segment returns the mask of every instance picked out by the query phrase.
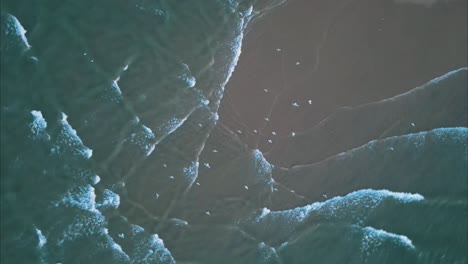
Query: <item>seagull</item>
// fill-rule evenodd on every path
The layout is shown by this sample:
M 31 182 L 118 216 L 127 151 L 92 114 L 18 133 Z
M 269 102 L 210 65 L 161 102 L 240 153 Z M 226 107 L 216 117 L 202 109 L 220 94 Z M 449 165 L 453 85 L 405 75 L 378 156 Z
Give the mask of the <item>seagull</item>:
M 268 117 L 263 118 L 266 120 L 264 121 L 270 121 Z
M 312 100 L 308 100 L 309 105 L 313 104 L 312 103 Z
M 268 89 L 264 89 L 265 92 L 268 92 Z
M 159 197 L 159 193 L 156 193 L 155 196 L 157 200 Z
M 200 183 L 198 182 L 195 183 L 197 184 L 195 185 L 200 186 Z
M 163 164 L 163 167 L 167 167 L 167 164 Z
M 298 61 L 297 60 L 296 65 L 300 65 L 300 62 Z
M 257 130 L 253 130 L 254 133 L 258 133 L 258 131 Z
M 216 153 L 219 152 L 215 149 L 211 151 L 214 153 Z
M 173 176 L 169 176 L 170 179 L 175 179 L 175 177 Z
M 295 132 L 292 132 L 291 135 L 293 138 L 295 136 Z
M 205 214 L 210 215 L 211 215 L 209 211 L 206 211 Z
M 204 166 L 207 168 L 211 168 L 209 163 L 204 163 Z
M 280 48 L 277 48 L 276 51 L 279 52 L 283 49 Z
M 247 191 L 249 189 L 248 186 L 245 185 L 244 187 Z
M 273 130 L 272 135 L 277 135 L 276 132 L 275 133 Z
M 242 131 L 241 130 L 237 130 L 238 133 L 241 134 L 242 134 Z
M 295 102 L 291 104 L 293 105 L 291 106 L 298 107 L 299 107 L 299 104 L 296 102 Z
M 267 141 L 270 143 L 272 143 L 272 140 L 270 139 Z
M 415 123 L 411 123 L 411 126 L 415 127 Z

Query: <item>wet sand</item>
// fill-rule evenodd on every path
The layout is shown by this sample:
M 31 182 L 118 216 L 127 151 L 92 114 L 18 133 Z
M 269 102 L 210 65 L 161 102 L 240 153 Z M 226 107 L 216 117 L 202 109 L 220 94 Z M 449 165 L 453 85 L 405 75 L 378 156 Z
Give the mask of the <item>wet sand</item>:
M 318 1 L 296 0 L 289 2 L 255 24 L 245 39 L 240 60 L 228 85 L 221 109 L 221 121 L 237 133 L 253 148 L 260 148 L 275 164 L 285 158 L 281 153 L 269 153 L 275 144 L 287 144 L 286 136 L 312 128 L 342 107 L 350 107 L 383 99 L 408 91 L 438 76 L 467 65 L 467 1 L 455 1 L 448 4 L 437 4 L 431 7 L 408 4 L 396 4 L 390 1 Z

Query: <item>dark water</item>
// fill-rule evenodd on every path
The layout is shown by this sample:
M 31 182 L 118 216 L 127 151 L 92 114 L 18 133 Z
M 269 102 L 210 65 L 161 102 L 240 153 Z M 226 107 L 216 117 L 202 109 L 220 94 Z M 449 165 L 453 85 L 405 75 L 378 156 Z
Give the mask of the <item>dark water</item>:
M 445 61 L 430 60 L 442 54 L 406 55 L 418 62 L 413 65 L 435 65 L 407 73 L 412 81 L 387 83 L 392 76 L 376 58 L 373 77 L 352 79 L 348 90 L 343 84 L 350 76 L 345 67 L 379 56 L 376 48 L 364 49 L 338 63 L 295 55 L 301 47 L 288 46 L 288 25 L 301 24 L 300 33 L 316 26 L 313 20 L 280 20 L 281 15 L 298 9 L 300 1 L 210 0 L 156 1 L 144 0 L 2 1 L 1 21 L 1 263 L 467 263 L 467 161 L 467 76 L 466 59 L 455 51 L 466 49 L 466 33 L 460 25 L 467 12 L 454 7 L 466 7 L 466 1 L 442 1 L 433 5 L 385 1 L 361 12 L 370 13 L 407 8 L 418 13 L 445 14 L 437 21 L 448 25 L 445 43 L 453 43 Z M 320 104 L 320 89 L 307 90 L 310 79 L 321 80 L 319 70 L 333 76 Z M 325 4 L 316 5 L 340 18 L 342 8 L 352 8 L 353 1 L 331 1 Z M 261 70 L 255 62 L 272 65 L 276 63 L 253 56 L 252 50 L 279 57 L 279 71 L 272 66 Z M 298 115 L 281 120 L 282 108 L 298 109 Z M 283 44 L 267 37 L 265 28 L 284 36 Z M 387 68 L 408 67 L 406 63 L 395 60 Z M 294 72 L 286 62 L 305 69 Z M 355 88 L 360 82 L 375 89 Z M 322 42 L 312 50 L 327 50 Z M 307 106 L 314 107 L 316 113 L 308 115 Z M 336 43 L 336 35 L 332 35 L 327 42 Z M 242 43 L 248 52 L 241 56 Z M 415 41 L 424 38 L 422 34 L 414 36 Z M 333 72 L 332 63 L 342 70 Z M 292 117 L 302 116 L 301 123 Z

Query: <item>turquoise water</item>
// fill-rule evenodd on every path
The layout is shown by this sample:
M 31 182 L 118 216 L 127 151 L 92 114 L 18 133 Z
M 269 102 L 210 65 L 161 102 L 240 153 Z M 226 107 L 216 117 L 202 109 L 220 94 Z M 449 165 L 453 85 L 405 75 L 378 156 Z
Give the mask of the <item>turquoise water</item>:
M 260 150 L 249 147 L 236 132 L 220 123 L 218 113 L 227 84 L 239 59 L 243 38 L 250 25 L 275 8 L 281 9 L 280 1 L 188 0 L 181 1 L 85 0 L 81 1 L 2 1 L 1 70 L 1 263 L 467 263 L 467 129 L 465 123 L 447 127 L 438 122 L 455 113 L 466 121 L 466 68 L 453 71 L 405 94 L 338 114 L 346 122 L 357 112 L 360 117 L 370 115 L 360 127 L 376 133 L 356 139 L 343 150 L 331 150 L 318 162 L 306 163 L 308 151 L 297 147 L 294 154 L 301 165 L 288 167 L 272 164 Z M 397 111 L 436 103 L 452 105 L 455 110 L 432 115 L 422 112 L 413 118 L 426 120 L 427 124 L 415 131 L 397 126 L 381 131 L 379 120 L 393 120 Z M 321 135 L 319 128 L 296 135 L 304 147 Z

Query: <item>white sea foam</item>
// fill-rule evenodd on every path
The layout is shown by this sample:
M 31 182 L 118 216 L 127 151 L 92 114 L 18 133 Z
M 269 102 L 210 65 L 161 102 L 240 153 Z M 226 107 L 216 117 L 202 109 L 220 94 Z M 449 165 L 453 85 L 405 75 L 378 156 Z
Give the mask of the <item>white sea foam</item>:
M 96 206 L 99 208 L 113 208 L 117 209 L 120 204 L 120 196 L 117 194 L 108 189 L 105 189 L 103 192 L 103 201 Z
M 258 169 L 258 173 L 263 174 L 271 174 L 272 170 L 272 165 L 264 158 L 263 154 L 260 150 L 256 149 L 253 152 L 253 157 L 255 164 Z
M 376 229 L 375 229 L 371 227 L 367 227 L 363 228 L 364 233 L 363 244 L 364 249 L 369 249 L 370 246 L 379 246 L 381 242 L 381 240 L 385 239 L 389 239 L 393 240 L 397 243 L 411 249 L 415 249 L 415 247 L 412 242 L 407 236 L 390 233 L 384 230 Z
M 50 139 L 50 136 L 46 133 L 47 123 L 42 114 L 41 111 L 33 110 L 32 109 L 31 113 L 33 117 L 33 122 L 29 125 L 31 130 L 32 136 L 33 139 L 37 139 L 42 138 L 48 140 Z
M 60 203 L 68 207 L 76 207 L 84 210 L 96 212 L 96 204 L 95 197 L 96 199 L 95 190 L 91 185 L 86 185 L 84 186 L 80 186 L 68 192 L 62 199 Z
M 144 125 L 139 125 L 135 130 L 130 136 L 130 141 L 139 147 L 145 152 L 146 156 L 148 156 L 154 151 L 155 147 L 155 140 L 156 142 L 155 136 L 152 130 Z
M 177 129 L 186 121 L 187 117 L 181 119 L 173 117 L 174 118 L 171 118 L 161 126 L 158 129 L 158 135 L 162 138 L 163 138 L 167 135 L 171 134 L 172 133 Z
M 41 230 L 36 227 L 35 228 L 36 234 L 38 238 L 39 241 L 37 245 L 37 248 L 41 248 L 47 243 L 47 239 L 43 234 Z
M 62 234 L 61 238 L 58 241 L 58 246 L 62 245 L 65 241 L 71 241 L 81 237 L 89 237 L 95 235 L 106 235 L 105 220 L 103 216 L 99 211 L 95 210 L 90 211 L 86 210 L 82 213 L 78 214 L 73 218 L 73 222 L 69 224 Z
M 61 121 L 62 128 L 57 138 L 58 149 L 57 147 L 54 152 L 59 154 L 62 151 L 69 151 L 73 153 L 83 157 L 87 159 L 91 158 L 93 153 L 92 149 L 88 148 L 89 147 L 84 146 L 82 141 L 77 134 L 76 130 L 72 128 L 68 121 L 68 116 L 64 113 L 62 113 L 62 117 Z
M 101 180 L 101 179 L 98 175 L 94 175 L 92 183 L 94 185 L 98 184 Z
M 27 32 L 16 17 L 12 15 L 8 14 L 6 18 L 10 21 L 9 22 L 7 26 L 7 34 L 10 35 L 15 35 L 19 37 L 28 50 L 31 46 L 30 46 L 26 37 L 26 32 Z
M 261 242 L 258 246 L 258 263 L 261 264 L 277 264 L 281 263 L 279 259 L 279 257 L 276 251 L 273 247 L 267 245 L 263 242 Z
M 198 161 L 193 161 L 190 165 L 184 168 L 183 169 L 184 176 L 190 186 L 193 184 L 193 183 L 197 178 L 198 177 L 199 163 Z
M 165 246 L 163 241 L 157 234 L 147 235 L 142 227 L 136 225 L 132 225 L 133 230 L 132 235 L 135 240 L 134 246 L 131 254 L 130 255 L 131 259 L 131 263 L 162 263 L 175 264 L 175 261 L 172 256 L 169 250 Z
M 320 217 L 324 219 L 335 220 L 339 219 L 357 224 L 361 223 L 366 219 L 368 214 L 383 201 L 387 199 L 391 199 L 396 200 L 402 203 L 420 202 L 425 199 L 422 195 L 416 194 L 397 192 L 393 192 L 386 190 L 376 190 L 366 189 L 353 192 L 345 196 L 341 196 L 335 197 L 324 202 L 318 202 L 305 206 L 287 210 L 279 211 L 271 211 L 263 209 L 261 213 L 255 218 L 258 223 L 268 218 L 273 219 L 277 219 L 277 221 L 283 221 L 291 226 L 297 225 L 311 215 L 315 217 Z

